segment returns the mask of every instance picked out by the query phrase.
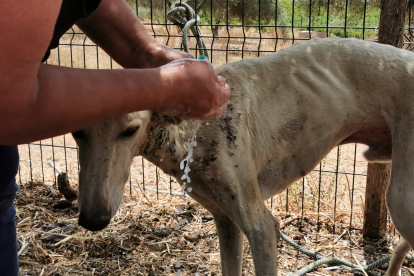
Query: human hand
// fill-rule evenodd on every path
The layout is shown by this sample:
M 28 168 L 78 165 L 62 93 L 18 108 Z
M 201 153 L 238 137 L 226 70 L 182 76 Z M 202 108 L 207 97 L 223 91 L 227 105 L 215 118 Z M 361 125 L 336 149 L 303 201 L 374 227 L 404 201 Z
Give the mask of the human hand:
M 158 43 L 148 46 L 147 50 L 143 52 L 144 54 L 140 55 L 139 64 L 136 68 L 154 68 L 162 66 L 166 64 L 175 60 L 187 58 L 195 58 L 191 54 L 171 48 L 165 45 Z
M 225 78 L 221 76 L 217 76 L 210 62 L 192 59 L 176 60 L 160 67 L 160 72 L 165 83 L 165 89 L 162 102 L 156 111 L 169 116 L 174 116 L 183 119 L 201 119 L 216 118 L 226 110 L 228 101 L 230 97 L 230 87 L 226 82 Z

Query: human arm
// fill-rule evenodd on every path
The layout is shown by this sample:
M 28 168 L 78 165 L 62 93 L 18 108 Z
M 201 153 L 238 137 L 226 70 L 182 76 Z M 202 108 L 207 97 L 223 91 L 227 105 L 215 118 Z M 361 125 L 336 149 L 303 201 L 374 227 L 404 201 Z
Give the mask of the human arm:
M 116 61 L 125 68 L 151 68 L 160 66 L 177 59 L 184 58 L 192 58 L 190 54 L 170 48 L 156 41 L 145 28 L 132 11 L 124 0 L 102 0 L 97 10 L 91 14 L 88 18 L 81 20 L 77 24 L 85 34 L 105 51 Z
M 223 88 L 224 82 L 217 86 L 220 82 L 208 63 L 194 60 L 182 60 L 162 68 L 146 69 L 97 70 L 74 69 L 42 64 L 40 62 L 51 38 L 61 1 L 51 0 L 38 1 L 34 0 L 27 0 L 23 9 L 18 2 L 11 0 L 3 0 L 6 2 L 0 10 L 0 34 L 7 43 L 0 43 L 0 145 L 14 145 L 46 138 L 76 130 L 129 112 L 143 110 L 153 110 L 185 118 L 194 117 L 202 118 L 213 109 L 213 117 L 222 112 L 229 95 L 229 88 Z M 192 91 L 199 91 L 205 100 L 199 101 L 200 96 Z M 193 106 L 197 106 L 197 110 L 188 110 Z M 177 96 L 183 101 L 176 101 Z

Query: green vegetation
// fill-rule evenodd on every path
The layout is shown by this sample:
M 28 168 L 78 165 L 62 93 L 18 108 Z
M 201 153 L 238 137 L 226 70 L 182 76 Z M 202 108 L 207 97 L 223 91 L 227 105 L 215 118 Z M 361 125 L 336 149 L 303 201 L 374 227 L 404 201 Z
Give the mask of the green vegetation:
M 292 24 L 300 30 L 309 30 L 310 26 L 311 31 L 328 32 L 330 36 L 366 38 L 370 39 L 377 35 L 375 28 L 378 27 L 380 15 L 379 0 L 338 0 L 186 0 L 193 8 L 197 5 L 199 9 L 198 13 L 201 19 L 202 24 L 224 25 L 228 24 L 233 25 L 252 25 L 271 26 L 276 24 L 278 26 L 287 26 L 282 29 L 290 30 Z M 138 12 L 139 17 L 146 22 L 151 20 L 156 23 L 166 23 L 166 12 L 174 0 L 127 0 L 132 9 Z M 364 30 L 355 28 L 364 26 L 367 28 L 373 28 Z M 213 28 L 213 32 L 218 33 L 218 26 Z M 266 31 L 266 26 L 261 28 Z M 345 25 L 347 28 L 345 32 Z
M 375 0 L 367 1 L 367 3 L 363 0 L 320 0 L 308 1 L 298 0 L 294 1 L 288 0 L 279 0 L 280 4 L 284 9 L 288 15 L 288 19 L 285 25 L 292 25 L 292 20 L 294 26 L 305 26 L 299 30 L 309 30 L 308 26 L 315 27 L 323 27 L 321 28 L 311 28 L 312 31 L 328 32 L 330 36 L 366 38 L 371 38 L 376 36 L 376 29 L 370 29 L 364 31 L 361 29 L 352 29 L 354 27 L 376 28 L 379 24 L 380 14 L 379 1 Z M 340 27 L 338 28 L 327 28 L 327 26 L 332 27 Z M 351 29 L 344 29 L 345 25 Z M 329 10 L 329 18 L 328 15 L 328 8 Z

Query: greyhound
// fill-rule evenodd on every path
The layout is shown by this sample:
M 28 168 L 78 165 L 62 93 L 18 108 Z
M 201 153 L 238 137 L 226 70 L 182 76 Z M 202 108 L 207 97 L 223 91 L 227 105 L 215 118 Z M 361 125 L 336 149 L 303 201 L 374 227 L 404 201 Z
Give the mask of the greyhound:
M 392 178 L 385 198 L 395 226 L 407 243 L 400 251 L 407 252 L 414 244 L 414 126 L 414 54 L 394 47 L 355 39 L 316 38 L 305 43 L 301 43 L 267 56 L 235 62 L 216 68 L 216 73 L 225 77 L 231 88 L 231 98 L 227 110 L 220 118 L 204 122 L 188 121 L 175 125 L 171 118 L 149 111 L 136 112 L 86 128 L 73 134 L 79 147 L 80 166 L 79 191 L 79 224 L 89 230 L 101 230 L 107 225 L 119 207 L 132 160 L 136 156 L 141 155 L 183 184 L 180 162 L 186 154 L 187 144 L 198 124 L 197 145 L 194 149 L 188 183 L 189 195 L 211 212 L 216 225 L 220 246 L 222 274 L 226 276 L 241 275 L 242 249 L 242 234 L 246 235 L 251 247 L 256 275 L 277 275 L 277 249 L 279 224 L 266 207 L 263 201 L 283 191 L 308 173 L 336 146 L 348 143 L 362 143 L 370 146 L 363 156 L 371 162 L 392 162 Z M 388 276 L 396 276 L 401 264 L 399 258 L 394 258 L 396 268 Z

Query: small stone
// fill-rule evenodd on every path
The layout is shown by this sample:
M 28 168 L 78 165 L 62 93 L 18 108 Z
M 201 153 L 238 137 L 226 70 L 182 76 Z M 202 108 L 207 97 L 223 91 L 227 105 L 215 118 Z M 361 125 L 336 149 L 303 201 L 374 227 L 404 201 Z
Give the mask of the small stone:
M 190 187 L 186 190 L 189 192 L 193 191 L 192 190 L 192 187 Z
M 178 260 L 177 259 L 176 266 L 177 268 L 181 267 L 181 262 Z
M 175 208 L 177 209 L 179 213 L 183 213 L 183 210 L 178 206 Z
M 176 276 L 180 276 L 182 272 L 181 272 L 180 268 L 176 273 Z
M 176 224 L 174 228 L 175 230 L 179 230 L 180 226 L 179 224 Z

